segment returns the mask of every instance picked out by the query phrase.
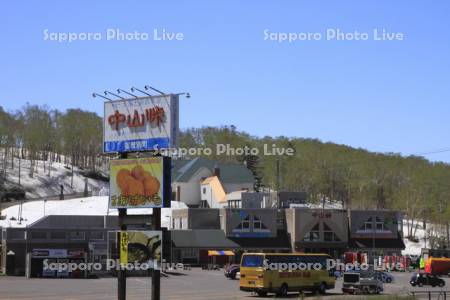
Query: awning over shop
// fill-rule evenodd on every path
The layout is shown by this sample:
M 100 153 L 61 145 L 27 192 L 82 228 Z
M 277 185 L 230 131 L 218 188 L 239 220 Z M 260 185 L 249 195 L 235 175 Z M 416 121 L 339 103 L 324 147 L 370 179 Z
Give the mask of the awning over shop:
M 232 256 L 236 255 L 231 251 L 225 250 L 208 250 L 208 256 Z
M 243 249 L 250 249 L 255 250 L 253 249 L 270 250 L 291 250 L 291 245 L 290 240 L 287 234 L 282 231 L 278 231 L 276 237 L 232 237 L 229 239 L 236 243 Z
M 364 249 L 373 248 L 378 249 L 376 248 L 395 249 L 405 249 L 405 245 L 402 238 L 400 236 L 396 239 L 376 238 L 375 239 L 369 238 L 364 239 L 362 238 L 351 238 L 349 241 L 349 248 L 356 249 L 360 248 L 359 249 L 363 248 Z

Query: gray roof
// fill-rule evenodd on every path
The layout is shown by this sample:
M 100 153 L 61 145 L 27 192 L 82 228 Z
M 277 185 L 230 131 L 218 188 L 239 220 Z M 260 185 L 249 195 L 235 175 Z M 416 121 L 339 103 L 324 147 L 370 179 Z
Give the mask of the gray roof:
M 251 171 L 244 166 L 236 163 L 223 163 L 214 161 L 201 157 L 197 157 L 191 160 L 180 159 L 172 160 L 172 182 L 188 182 L 191 177 L 201 168 L 208 168 L 212 174 L 216 165 L 220 168 L 220 179 L 222 183 L 253 183 L 254 179 Z
M 239 245 L 232 241 L 227 238 L 222 230 L 213 230 L 202 229 L 198 230 L 171 230 L 171 236 L 173 244 L 178 248 L 204 248 L 213 250 L 222 249 L 232 249 L 239 248 Z
M 33 228 L 40 228 L 55 229 L 59 228 L 68 229 L 77 229 L 86 228 L 90 229 L 97 228 L 102 228 L 106 225 L 107 228 L 113 229 L 118 228 L 118 216 L 99 216 L 89 215 L 85 216 L 81 215 L 48 215 L 32 224 L 28 227 Z M 104 223 L 106 220 L 106 224 Z

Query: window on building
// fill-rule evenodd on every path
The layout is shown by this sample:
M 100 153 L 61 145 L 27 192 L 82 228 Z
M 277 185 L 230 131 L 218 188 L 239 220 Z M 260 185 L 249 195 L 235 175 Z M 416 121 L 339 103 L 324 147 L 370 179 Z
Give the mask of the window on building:
M 258 217 L 254 216 L 253 223 L 253 228 L 256 229 L 262 229 L 262 225 L 261 221 Z
M 79 231 L 71 231 L 69 236 L 70 236 L 71 241 L 72 240 L 85 240 L 85 232 Z
M 281 217 L 278 217 L 276 221 L 277 225 L 284 225 L 285 223 L 285 221 L 284 216 L 279 216 Z
M 54 231 L 56 232 L 51 232 L 50 234 L 50 238 L 53 240 L 64 240 L 66 237 L 66 232 L 60 231 Z
M 326 223 L 323 223 L 324 227 L 324 241 L 332 242 L 336 242 L 340 241 L 339 237 L 336 234 Z
M 241 226 L 242 224 L 242 229 L 249 229 L 250 227 L 250 216 L 248 216 L 242 221 Z
M 307 241 L 312 242 L 319 241 L 320 239 L 320 232 L 319 223 L 318 223 L 304 236 L 303 241 Z
M 206 194 L 206 189 L 207 188 L 203 187 L 203 194 Z
M 376 218 L 376 223 L 375 221 L 376 230 L 379 231 L 383 231 L 384 229 L 384 222 L 380 220 L 377 216 Z
M 90 240 L 104 240 L 104 232 L 102 231 L 94 231 L 90 233 Z
M 367 219 L 361 227 L 360 229 L 366 231 L 372 231 L 373 229 L 373 221 L 372 217 L 371 217 Z
M 258 217 L 254 216 L 253 221 L 253 228 L 256 229 L 267 229 L 267 228 Z
M 43 231 L 32 231 L 30 235 L 31 237 L 31 239 L 46 239 L 47 237 L 47 232 Z
M 183 258 L 196 258 L 197 256 L 198 250 L 194 248 L 186 248 L 181 250 L 181 254 Z
M 9 239 L 20 240 L 25 239 L 25 231 L 11 230 L 9 231 L 8 232 L 8 237 Z
M 228 207 L 231 208 L 240 208 L 241 206 L 241 201 L 239 200 L 229 200 L 228 203 Z

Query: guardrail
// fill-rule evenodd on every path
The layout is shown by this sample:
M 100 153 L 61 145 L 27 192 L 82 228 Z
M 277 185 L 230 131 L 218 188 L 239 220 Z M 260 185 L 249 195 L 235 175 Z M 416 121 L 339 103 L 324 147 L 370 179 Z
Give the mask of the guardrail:
M 425 298 L 431 300 L 445 300 L 449 299 L 450 300 L 450 291 L 411 291 L 412 296 L 418 299 Z

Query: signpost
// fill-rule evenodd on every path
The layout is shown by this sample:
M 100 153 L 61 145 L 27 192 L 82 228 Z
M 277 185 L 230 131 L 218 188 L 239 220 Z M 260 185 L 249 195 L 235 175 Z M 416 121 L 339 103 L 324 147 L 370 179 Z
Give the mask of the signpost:
M 157 96 L 140 97 L 104 102 L 104 122 L 103 149 L 105 153 L 120 153 L 120 159 L 110 161 L 110 198 L 109 207 L 118 209 L 120 230 L 117 235 L 120 251 L 120 263 L 127 263 L 129 254 L 129 235 L 126 222 L 128 208 L 152 208 L 151 226 L 153 230 L 161 232 L 161 207 L 170 207 L 171 193 L 171 157 L 154 156 L 147 158 L 129 158 L 128 153 L 135 152 L 148 152 L 153 153 L 157 150 L 175 147 L 179 128 L 178 123 L 178 101 L 179 95 L 171 94 L 164 94 Z M 160 267 L 152 269 L 152 286 L 151 299 L 160 300 Z M 126 300 L 126 273 L 125 268 L 121 268 L 118 274 L 118 300 Z M 163 244 L 161 240 L 161 248 Z

